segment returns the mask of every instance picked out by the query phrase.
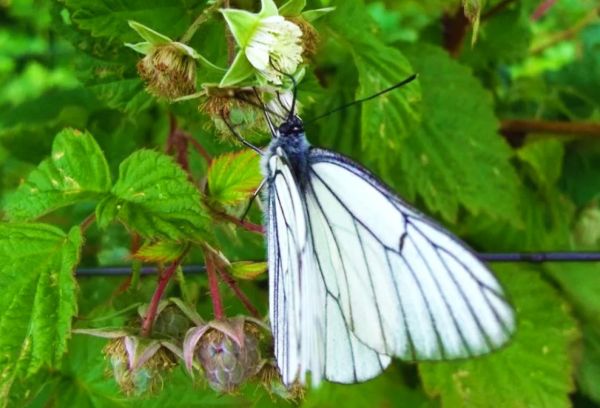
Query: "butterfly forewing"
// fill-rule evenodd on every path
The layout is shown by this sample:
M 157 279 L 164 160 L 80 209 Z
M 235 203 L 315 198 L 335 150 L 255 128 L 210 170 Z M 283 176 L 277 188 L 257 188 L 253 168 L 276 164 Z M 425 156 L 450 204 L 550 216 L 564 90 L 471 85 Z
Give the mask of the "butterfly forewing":
M 312 244 L 320 276 L 342 313 L 346 324 L 362 343 L 379 353 L 411 360 L 430 360 L 469 357 L 489 352 L 506 342 L 514 329 L 513 312 L 495 278 L 465 245 L 394 196 L 366 170 L 340 155 L 320 149 L 312 149 L 309 158 L 309 182 L 305 192 Z

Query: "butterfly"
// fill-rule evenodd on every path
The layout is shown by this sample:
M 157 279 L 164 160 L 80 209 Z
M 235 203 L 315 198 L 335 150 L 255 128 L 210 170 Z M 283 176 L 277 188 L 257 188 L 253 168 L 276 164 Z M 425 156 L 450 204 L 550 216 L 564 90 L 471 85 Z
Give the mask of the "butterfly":
M 313 385 L 318 385 L 323 379 L 340 383 L 355 383 L 371 379 L 384 371 L 394 356 L 409 361 L 460 359 L 482 355 L 498 348 L 507 342 L 515 328 L 514 312 L 500 285 L 491 272 L 463 242 L 396 196 L 368 170 L 341 154 L 311 146 L 307 140 L 302 121 L 294 112 L 296 89 L 289 113 L 276 129 L 267 117 L 273 138 L 262 157 L 262 168 L 266 185 L 264 200 L 268 249 L 270 322 L 274 341 L 274 353 L 284 384 L 306 383 L 308 371 Z

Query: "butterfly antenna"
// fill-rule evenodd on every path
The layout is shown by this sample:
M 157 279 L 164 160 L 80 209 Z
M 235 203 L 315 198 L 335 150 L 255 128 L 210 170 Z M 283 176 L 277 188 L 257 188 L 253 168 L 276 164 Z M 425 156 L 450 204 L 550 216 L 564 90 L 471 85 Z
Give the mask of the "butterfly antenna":
M 290 74 L 283 71 L 270 61 L 270 64 L 273 68 L 277 72 L 291 80 L 291 81 L 293 85 L 293 97 L 287 120 L 291 120 L 294 115 L 297 97 L 297 91 L 298 89 L 297 82 L 293 75 Z
M 354 105 L 357 105 L 370 100 L 401 87 L 411 82 L 417 78 L 419 74 L 414 74 L 400 82 L 381 91 L 367 97 L 350 102 L 346 104 L 340 106 L 332 110 L 304 122 L 305 124 L 314 122 L 317 120 L 335 113 Z

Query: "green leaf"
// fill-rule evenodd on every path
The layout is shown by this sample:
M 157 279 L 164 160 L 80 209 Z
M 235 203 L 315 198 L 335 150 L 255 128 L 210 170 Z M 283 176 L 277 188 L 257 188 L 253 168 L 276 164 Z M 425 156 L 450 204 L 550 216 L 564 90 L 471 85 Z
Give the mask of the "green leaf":
M 72 21 L 81 29 L 89 32 L 94 37 L 118 38 L 123 41 L 132 40 L 136 37 L 129 27 L 128 21 L 133 20 L 138 21 L 158 32 L 164 33 L 169 37 L 174 38 L 182 34 L 195 16 L 200 4 L 195 5 L 196 9 L 192 7 L 184 0 L 158 0 L 150 2 L 142 0 L 130 0 L 126 2 L 115 0 L 64 0 L 64 5 L 69 9 L 73 10 L 71 17 Z
M 0 378 L 0 401 L 5 400 L 14 381 L 33 375 L 44 366 L 57 367 L 67 348 L 67 340 L 70 334 L 71 322 L 77 311 L 76 294 L 76 283 L 73 275 L 74 269 L 79 261 L 80 249 L 83 242 L 79 227 L 72 228 L 68 234 L 55 227 L 44 224 L 0 224 L 0 286 L 3 290 L 3 294 L 0 298 L 0 364 L 2 371 Z
M 230 270 L 232 275 L 236 278 L 243 280 L 255 280 L 266 274 L 268 267 L 267 262 L 237 261 L 239 262 L 232 262 L 230 266 Z
M 453 60 L 443 51 L 436 47 L 422 44 L 406 48 L 405 52 L 420 76 L 423 94 L 422 125 L 402 145 L 400 163 L 404 177 L 400 181 L 403 191 L 409 200 L 414 201 L 416 195 L 421 196 L 429 209 L 451 222 L 456 221 L 459 209 L 463 207 L 473 214 L 484 213 L 489 216 L 519 222 L 519 180 L 510 162 L 512 153 L 506 142 L 497 134 L 498 122 L 494 114 L 489 95 L 467 69 Z
M 317 389 L 308 390 L 307 394 L 302 406 L 306 408 L 316 407 L 321 408 L 335 408 L 342 405 L 346 408 L 381 407 L 418 408 L 434 407 L 438 405 L 427 398 L 422 391 L 409 387 L 397 368 L 393 364 L 381 375 L 372 380 L 357 384 L 348 385 L 342 384 L 324 383 Z
M 306 0 L 289 0 L 279 8 L 279 14 L 283 16 L 295 16 L 299 15 L 306 6 Z
M 163 240 L 159 241 L 145 243 L 133 256 L 137 259 L 150 263 L 161 263 L 172 262 L 181 256 L 184 252 L 187 246 L 181 243 L 172 241 Z
M 581 356 L 579 369 L 577 375 L 578 385 L 582 392 L 597 403 L 600 403 L 600 325 L 587 324 L 583 326 L 583 355 Z
M 128 23 L 130 27 L 138 33 L 142 38 L 148 42 L 153 45 L 161 45 L 169 43 L 173 41 L 168 37 L 136 21 L 130 20 Z
M 227 87 L 232 86 L 248 78 L 254 71 L 254 69 L 243 52 L 239 52 L 236 56 L 232 64 L 227 71 L 223 77 L 219 85 L 221 87 Z
M 54 140 L 51 157 L 45 160 L 29 175 L 27 179 L 7 201 L 5 209 L 10 220 L 30 220 L 62 207 L 86 200 L 98 199 L 111 189 L 111 180 L 107 162 L 102 151 L 90 134 L 71 129 L 66 129 L 59 133 Z
M 545 188 L 549 188 L 555 185 L 559 178 L 562 172 L 562 166 L 564 151 L 564 144 L 557 140 L 548 138 L 534 140 L 527 143 L 518 150 L 517 156 L 531 168 L 531 176 L 538 185 Z
M 304 19 L 308 22 L 311 23 L 324 16 L 328 14 L 336 9 L 335 7 L 324 7 L 326 8 L 321 8 L 317 9 L 309 10 L 306 11 L 301 14 Z
M 237 153 L 230 153 L 219 156 L 212 162 L 208 172 L 208 189 L 210 199 L 222 205 L 233 205 L 245 200 L 254 192 L 264 177 L 260 172 L 260 156 L 253 151 L 248 149 Z
M 359 84 L 355 99 L 368 97 L 398 83 L 415 73 L 409 62 L 401 52 L 394 48 L 387 46 L 370 33 L 370 22 L 365 20 L 367 13 L 366 9 L 360 1 L 343 1 L 328 21 L 337 38 L 352 55 L 358 72 Z M 420 119 L 419 104 L 421 96 L 419 81 L 415 81 L 399 89 L 382 95 L 361 105 L 361 147 L 367 158 L 378 158 L 376 163 L 383 177 L 388 177 L 402 148 L 402 142 L 417 125 Z M 382 148 L 386 151 L 387 155 L 381 155 Z
M 147 238 L 163 238 L 172 240 L 189 239 L 195 240 L 207 235 L 208 218 L 202 205 L 198 189 L 189 181 L 186 173 L 168 156 L 149 150 L 141 150 L 134 153 L 122 162 L 119 168 L 119 177 L 111 192 L 112 196 L 100 203 L 96 210 L 99 226 L 104 227 L 115 218 Z
M 568 306 L 552 287 L 543 280 L 538 273 L 525 267 L 510 266 L 502 269 L 501 279 L 512 298 L 517 314 L 518 324 L 516 334 L 508 346 L 489 355 L 480 358 L 454 362 L 422 363 L 419 367 L 425 390 L 429 394 L 440 398 L 443 407 L 525 407 L 529 406 L 552 407 L 571 407 L 569 396 L 574 386 L 572 376 L 574 367 L 569 355 L 571 344 L 578 336 L 576 324 L 568 311 Z

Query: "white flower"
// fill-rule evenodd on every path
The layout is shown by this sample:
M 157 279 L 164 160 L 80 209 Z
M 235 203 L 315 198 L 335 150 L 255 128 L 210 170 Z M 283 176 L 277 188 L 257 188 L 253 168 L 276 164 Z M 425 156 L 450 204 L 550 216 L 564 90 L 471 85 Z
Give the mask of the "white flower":
M 281 16 L 275 15 L 261 19 L 249 41 L 245 49 L 245 54 L 250 64 L 260 72 L 268 81 L 278 85 L 281 84 L 282 72 L 289 74 L 293 74 L 302 60 L 302 55 L 303 49 L 301 43 L 302 32 L 297 25 L 287 20 Z

